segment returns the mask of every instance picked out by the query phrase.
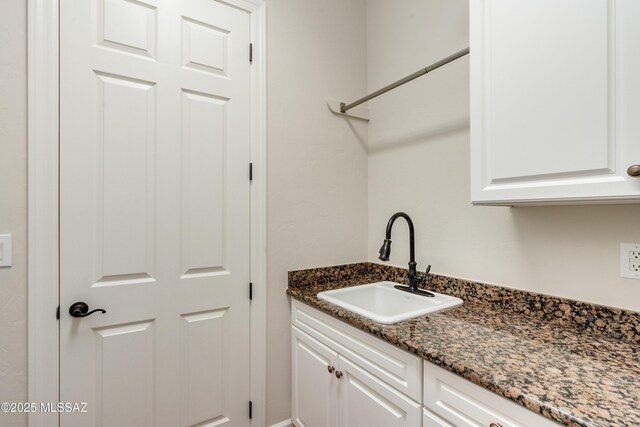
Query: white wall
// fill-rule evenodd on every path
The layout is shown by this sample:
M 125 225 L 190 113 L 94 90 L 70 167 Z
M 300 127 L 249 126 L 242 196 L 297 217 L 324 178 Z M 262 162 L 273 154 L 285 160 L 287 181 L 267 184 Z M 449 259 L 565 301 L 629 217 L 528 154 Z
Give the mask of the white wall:
M 26 234 L 27 213 L 27 180 L 26 69 L 26 0 L 2 0 L 0 7 L 0 234 L 13 233 L 13 268 L 0 268 L 0 402 L 10 401 L 25 402 L 27 397 L 26 357 L 27 349 L 26 304 L 27 282 Z M 4 427 L 26 426 L 26 414 L 6 414 L 0 412 L 0 425 Z
M 268 12 L 268 281 L 267 426 L 290 418 L 290 321 L 288 300 L 285 294 L 288 270 L 366 260 L 367 222 L 367 184 L 366 123 L 356 120 L 351 122 L 342 117 L 333 116 L 326 106 L 325 97 L 352 99 L 361 96 L 366 90 L 365 0 L 267 0 Z
M 468 59 L 464 58 L 369 103 L 372 117 L 369 127 L 369 259 L 376 260 L 388 217 L 398 210 L 404 210 L 414 218 L 417 234 L 417 260 L 420 270 L 432 263 L 434 272 L 628 309 L 640 310 L 640 281 L 619 278 L 619 242 L 640 242 L 640 205 L 609 205 L 499 208 L 470 206 L 469 199 Z M 468 0 L 403 0 L 399 2 L 367 0 L 368 90 L 376 89 L 468 45 Z M 399 224 L 394 229 L 391 264 L 406 267 L 408 251 L 406 226 Z

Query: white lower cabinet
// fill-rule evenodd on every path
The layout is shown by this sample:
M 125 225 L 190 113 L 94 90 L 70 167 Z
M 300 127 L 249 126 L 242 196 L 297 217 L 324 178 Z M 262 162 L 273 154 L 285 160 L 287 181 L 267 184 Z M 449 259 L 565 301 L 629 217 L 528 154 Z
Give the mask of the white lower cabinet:
M 292 378 L 292 422 L 298 427 L 335 427 L 339 426 L 358 427 L 384 426 L 405 427 L 419 427 L 421 422 L 421 413 L 422 405 L 410 399 L 364 370 L 356 364 L 341 356 L 331 349 L 294 326 L 292 330 L 293 352 L 292 363 L 293 367 Z
M 292 422 L 299 427 L 558 427 L 556 423 L 467 380 L 361 331 L 298 301 L 292 300 Z
M 339 363 L 338 354 L 301 331 L 294 327 L 292 331 L 292 419 L 297 427 L 337 427 L 338 405 L 338 384 L 334 375 L 335 370 Z

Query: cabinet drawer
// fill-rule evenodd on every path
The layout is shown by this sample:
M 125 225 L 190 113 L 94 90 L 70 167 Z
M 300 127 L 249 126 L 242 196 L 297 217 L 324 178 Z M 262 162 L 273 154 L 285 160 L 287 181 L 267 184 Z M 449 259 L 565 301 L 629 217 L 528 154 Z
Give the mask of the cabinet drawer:
M 292 324 L 334 350 L 356 363 L 376 377 L 418 402 L 422 402 L 422 359 L 368 334 L 296 300 L 292 300 Z
M 504 427 L 558 427 L 556 423 L 473 383 L 461 377 L 425 361 L 424 372 L 424 427 L 436 427 L 447 426 L 468 427 L 489 426 L 494 423 Z

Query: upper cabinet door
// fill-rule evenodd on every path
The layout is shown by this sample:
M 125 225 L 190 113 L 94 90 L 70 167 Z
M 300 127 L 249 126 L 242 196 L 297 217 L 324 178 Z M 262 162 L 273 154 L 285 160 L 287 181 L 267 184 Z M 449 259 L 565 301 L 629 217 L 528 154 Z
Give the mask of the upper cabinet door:
M 471 200 L 479 204 L 498 204 L 640 200 L 640 177 L 631 176 L 627 169 L 640 163 L 640 24 L 640 0 L 472 0 L 470 4 L 471 94 Z

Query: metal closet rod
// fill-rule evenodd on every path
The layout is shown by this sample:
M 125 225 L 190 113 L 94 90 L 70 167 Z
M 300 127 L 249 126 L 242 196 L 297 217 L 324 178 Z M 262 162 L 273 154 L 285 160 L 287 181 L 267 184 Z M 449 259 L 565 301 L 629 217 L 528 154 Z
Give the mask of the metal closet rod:
M 385 93 L 402 85 L 430 72 L 466 55 L 471 51 L 468 47 L 445 58 L 430 65 L 425 68 L 418 71 L 391 84 L 380 89 L 372 93 L 349 104 L 340 103 L 340 109 L 341 113 L 345 113 L 349 110 L 359 105 Z

